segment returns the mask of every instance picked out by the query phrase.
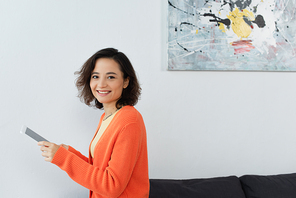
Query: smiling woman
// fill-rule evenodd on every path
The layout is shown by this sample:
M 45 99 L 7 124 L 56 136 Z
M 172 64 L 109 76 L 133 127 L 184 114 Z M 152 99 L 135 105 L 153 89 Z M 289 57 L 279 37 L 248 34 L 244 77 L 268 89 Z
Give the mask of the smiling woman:
M 148 165 L 147 146 L 146 131 L 143 119 L 140 113 L 133 107 L 137 102 L 141 90 L 134 70 L 128 58 L 121 52 L 112 48 L 108 48 L 99 51 L 89 58 L 77 74 L 79 75 L 76 83 L 81 100 L 90 106 L 94 106 L 105 111 L 101 118 L 95 134 L 89 148 L 89 157 L 84 156 L 72 147 L 67 145 L 57 145 L 53 143 L 43 141 L 38 143 L 46 160 L 58 166 L 63 170 L 76 182 L 90 190 L 90 197 L 94 198 L 113 197 L 130 197 L 145 198 L 149 197 L 149 186 Z

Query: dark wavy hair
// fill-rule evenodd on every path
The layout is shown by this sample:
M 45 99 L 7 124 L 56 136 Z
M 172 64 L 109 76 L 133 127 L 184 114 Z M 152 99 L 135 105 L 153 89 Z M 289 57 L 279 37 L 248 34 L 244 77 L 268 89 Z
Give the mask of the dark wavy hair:
M 116 107 L 119 108 L 122 106 L 129 105 L 133 106 L 137 104 L 139 97 L 141 93 L 141 89 L 133 67 L 130 61 L 124 53 L 120 52 L 116 49 L 112 48 L 106 48 L 97 52 L 88 59 L 83 65 L 79 71 L 75 72 L 75 75 L 79 75 L 76 80 L 76 84 L 78 91 L 78 96 L 82 102 L 89 106 L 95 106 L 96 108 L 103 109 L 103 104 L 96 99 L 92 93 L 90 86 L 91 73 L 92 73 L 95 67 L 96 61 L 101 58 L 108 58 L 112 59 L 118 63 L 120 67 L 120 69 L 123 73 L 123 78 L 125 79 L 129 78 L 129 82 L 128 86 L 124 89 L 120 98 L 116 103 Z

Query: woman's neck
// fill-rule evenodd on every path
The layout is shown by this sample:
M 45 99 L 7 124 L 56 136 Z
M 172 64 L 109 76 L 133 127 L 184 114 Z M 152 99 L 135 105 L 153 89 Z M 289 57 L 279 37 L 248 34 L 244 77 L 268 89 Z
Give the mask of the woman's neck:
M 116 106 L 116 104 L 103 104 L 105 113 L 105 117 L 109 116 L 117 111 L 118 109 Z

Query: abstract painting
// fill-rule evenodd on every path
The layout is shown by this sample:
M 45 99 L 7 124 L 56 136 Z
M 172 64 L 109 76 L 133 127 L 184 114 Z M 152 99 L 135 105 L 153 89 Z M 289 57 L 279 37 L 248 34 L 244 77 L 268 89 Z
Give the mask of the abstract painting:
M 292 0 L 168 0 L 168 70 L 226 70 L 249 71 L 296 71 L 296 1 Z

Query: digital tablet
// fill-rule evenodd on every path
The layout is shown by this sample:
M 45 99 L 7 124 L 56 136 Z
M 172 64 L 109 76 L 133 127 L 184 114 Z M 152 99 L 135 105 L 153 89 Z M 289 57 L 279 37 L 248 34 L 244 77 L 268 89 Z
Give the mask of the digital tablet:
M 20 133 L 25 134 L 32 138 L 38 142 L 43 141 L 47 141 L 48 143 L 48 140 L 44 138 L 32 130 L 26 126 L 24 126 L 26 125 L 22 126 Z

